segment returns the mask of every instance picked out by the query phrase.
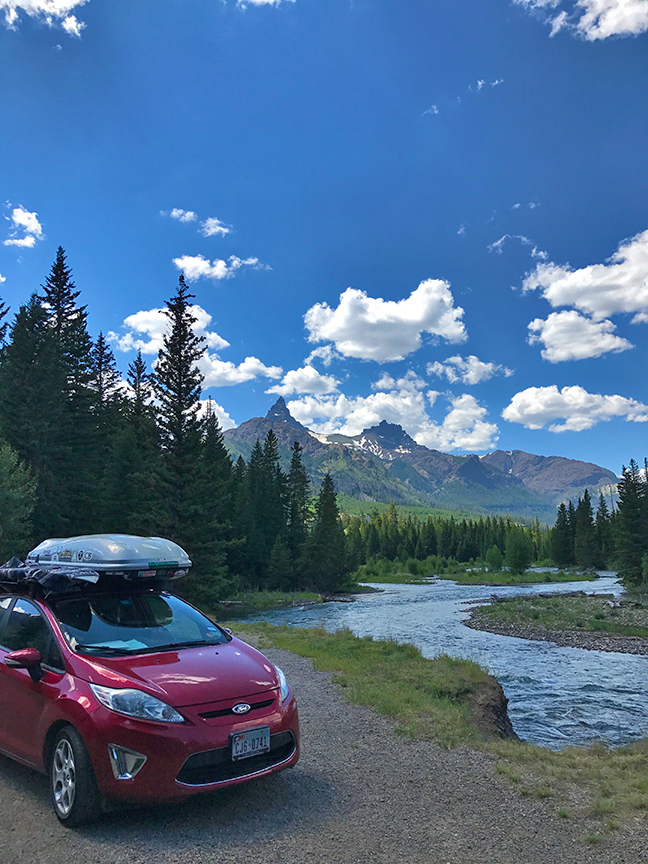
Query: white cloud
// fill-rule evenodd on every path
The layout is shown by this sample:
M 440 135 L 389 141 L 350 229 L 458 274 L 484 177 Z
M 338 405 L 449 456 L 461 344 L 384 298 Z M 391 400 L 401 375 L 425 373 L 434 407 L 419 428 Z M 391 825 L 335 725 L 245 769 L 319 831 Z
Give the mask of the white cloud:
M 481 361 L 474 355 L 470 355 L 466 358 L 457 355 L 449 358 L 442 363 L 438 361 L 428 364 L 426 373 L 440 377 L 445 376 L 450 383 L 460 382 L 469 385 L 474 385 L 487 380 L 499 374 L 509 377 L 513 374 L 513 370 L 494 363 Z
M 504 82 L 504 78 L 500 78 L 499 79 L 495 79 L 495 80 L 490 82 L 490 86 L 494 88 L 500 85 Z
M 0 284 L 4 283 L 6 281 L 6 277 L 4 277 L 1 273 L 0 276 Z
M 439 114 L 439 110 L 437 106 L 438 105 L 433 104 L 430 108 L 425 111 L 424 111 L 422 116 L 429 115 L 437 115 Z
M 126 318 L 123 325 L 129 331 L 122 336 L 114 332 L 109 332 L 107 337 L 110 341 L 115 342 L 118 349 L 125 352 L 135 350 L 141 350 L 143 354 L 152 354 L 156 355 L 163 346 L 163 338 L 170 324 L 169 318 L 164 314 L 163 309 L 155 309 L 140 311 Z M 229 343 L 217 334 L 206 330 L 213 317 L 197 304 L 188 308 L 196 321 L 193 328 L 196 334 L 205 337 L 207 347 L 218 350 L 228 347 Z
M 335 359 L 341 359 L 341 355 L 336 352 L 331 345 L 325 345 L 323 346 L 319 346 L 312 351 L 304 361 L 305 365 L 312 365 L 313 360 L 319 360 L 327 369 Z
M 60 25 L 69 35 L 79 37 L 85 24 L 77 19 L 72 13 L 76 8 L 84 5 L 89 0 L 0 0 L 0 11 L 4 11 L 6 27 L 15 31 L 20 20 L 19 12 L 39 20 L 51 27 Z
M 261 377 L 277 379 L 281 377 L 283 371 L 281 367 L 276 366 L 266 367 L 257 357 L 248 357 L 238 366 L 233 363 L 220 360 L 217 356 L 205 354 L 198 363 L 198 367 L 204 376 L 204 387 L 217 386 L 232 386 Z
M 310 365 L 306 365 L 301 368 L 287 372 L 281 383 L 270 388 L 266 392 L 286 396 L 294 393 L 315 394 L 324 394 L 337 392 L 339 382 L 335 377 L 323 375 Z
M 5 217 L 11 224 L 10 237 L 4 241 L 4 246 L 15 246 L 25 248 L 34 248 L 36 241 L 44 239 L 42 227 L 37 217 L 37 213 L 27 211 L 22 205 L 12 209 L 11 217 Z
M 201 232 L 205 237 L 216 236 L 224 236 L 231 233 L 231 228 L 215 217 L 210 217 L 201 222 Z
M 548 257 L 547 253 L 537 247 L 530 239 L 523 235 L 515 235 L 505 234 L 498 240 L 494 242 L 487 247 L 488 252 L 494 252 L 501 255 L 505 244 L 507 240 L 519 240 L 524 246 L 531 246 L 531 257 L 544 261 Z M 516 204 L 512 209 L 518 209 L 520 205 Z
M 567 386 L 560 391 L 556 385 L 544 387 L 532 387 L 516 394 L 501 414 L 505 420 L 522 424 L 529 429 L 540 429 L 549 424 L 548 431 L 557 432 L 586 430 L 603 421 L 608 421 L 615 417 L 623 417 L 626 421 L 639 422 L 648 422 L 648 406 L 631 399 L 617 395 L 603 395 L 590 393 L 580 386 Z M 556 424 L 555 420 L 563 420 Z
M 465 223 L 462 223 L 459 228 L 456 235 L 463 236 L 466 234 L 466 228 Z
M 543 358 L 553 363 L 598 357 L 608 352 L 618 353 L 629 349 L 634 346 L 627 340 L 614 334 L 615 326 L 612 322 L 607 320 L 596 322 L 580 315 L 577 311 L 572 310 L 549 314 L 548 320 L 536 319 L 528 325 L 530 332 L 528 341 L 530 345 L 541 343 L 545 346 L 541 353 Z
M 590 41 L 600 40 L 615 36 L 636 36 L 648 30 L 648 0 L 571 0 L 565 4 L 558 0 L 513 0 L 517 4 L 533 12 L 538 12 L 551 27 L 551 37 L 564 28 Z M 555 15 L 556 10 L 562 5 L 567 5 L 569 10 L 562 9 Z
M 486 409 L 480 406 L 472 396 L 466 394 L 450 398 L 450 409 L 441 423 L 435 423 L 428 414 L 428 408 L 434 405 L 439 394 L 434 391 L 423 393 L 420 379 L 412 372 L 403 379 L 395 380 L 385 374 L 373 387 L 378 391 L 366 397 L 348 397 L 342 394 L 323 396 L 312 395 L 289 401 L 288 407 L 294 417 L 314 431 L 325 434 L 337 433 L 352 436 L 359 434 L 363 429 L 376 425 L 383 420 L 400 425 L 419 443 L 431 447 L 446 450 L 493 450 L 498 437 L 497 425 L 485 422 Z
M 201 278 L 209 278 L 215 280 L 230 279 L 240 268 L 249 266 L 255 269 L 271 269 L 266 265 L 261 264 L 257 257 L 242 259 L 236 256 L 232 256 L 226 261 L 221 259 L 209 260 L 202 255 L 192 256 L 187 255 L 173 259 L 174 265 L 183 272 L 187 281 L 195 281 Z
M 236 424 L 229 414 L 225 410 L 222 406 L 210 399 L 206 400 L 201 400 L 199 407 L 199 416 L 204 417 L 210 409 L 214 415 L 215 415 L 223 431 L 231 428 L 236 428 Z
M 633 323 L 648 322 L 648 230 L 620 243 L 618 249 L 606 263 L 590 265 L 576 270 L 549 262 L 540 264 L 523 280 L 523 292 L 539 289 L 553 307 L 572 306 L 588 314 L 595 320 L 601 320 L 618 313 L 634 314 Z
M 363 291 L 349 288 L 340 295 L 338 308 L 333 309 L 325 303 L 319 303 L 309 309 L 304 318 L 310 342 L 327 341 L 333 342 L 337 350 L 345 356 L 382 362 L 400 360 L 421 347 L 421 333 L 428 333 L 451 342 L 463 342 L 467 337 L 462 319 L 463 309 L 455 306 L 448 282 L 429 279 L 420 284 L 407 298 L 399 301 L 387 301 L 380 298 L 371 298 Z
M 237 6 L 241 8 L 245 8 L 249 5 L 254 6 L 263 6 L 267 5 L 272 6 L 279 6 L 283 2 L 295 2 L 295 0 L 237 0 Z
M 405 375 L 399 379 L 395 379 L 388 373 L 383 373 L 378 381 L 372 384 L 372 389 L 377 390 L 387 390 L 391 391 L 395 390 L 416 392 L 418 390 L 424 390 L 427 386 L 425 381 L 410 369 Z
M 193 211 L 189 211 L 178 208 L 175 208 L 170 211 L 170 217 L 183 223 L 187 223 L 195 221 L 197 218 L 197 214 Z M 165 215 L 163 210 L 161 215 Z

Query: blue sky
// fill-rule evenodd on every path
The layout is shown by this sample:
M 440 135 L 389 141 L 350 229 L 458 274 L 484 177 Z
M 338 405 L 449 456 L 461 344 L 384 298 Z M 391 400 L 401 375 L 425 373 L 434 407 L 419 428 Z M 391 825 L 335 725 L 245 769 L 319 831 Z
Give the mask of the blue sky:
M 14 313 L 43 282 L 61 244 L 89 314 L 91 335 L 108 334 L 122 373 L 139 347 L 153 364 L 165 321 L 158 310 L 175 291 L 182 270 L 194 293 L 199 328 L 207 337 L 205 397 L 213 398 L 225 428 L 263 414 L 281 394 L 296 418 L 315 430 L 353 434 L 384 419 L 403 425 L 421 444 L 452 453 L 515 449 L 593 461 L 615 470 L 648 454 L 647 329 L 648 307 L 648 0 L 248 0 L 0 0 L 0 295 Z

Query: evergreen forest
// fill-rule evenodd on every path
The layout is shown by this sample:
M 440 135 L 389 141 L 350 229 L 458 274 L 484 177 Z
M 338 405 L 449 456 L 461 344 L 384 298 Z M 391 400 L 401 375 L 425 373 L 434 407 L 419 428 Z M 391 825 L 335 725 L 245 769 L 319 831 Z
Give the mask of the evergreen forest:
M 62 247 L 43 284 L 13 316 L 0 300 L 0 560 L 23 556 L 42 539 L 96 533 L 122 533 L 168 537 L 186 549 L 195 564 L 182 589 L 194 603 L 210 605 L 240 589 L 310 589 L 330 594 L 346 586 L 354 569 L 374 559 L 432 561 L 441 568 L 451 562 L 485 562 L 491 570 L 505 566 L 520 573 L 534 561 L 551 561 L 560 567 L 617 568 L 628 583 L 637 585 L 648 578 L 648 474 L 632 460 L 619 483 L 619 504 L 612 513 L 601 496 L 595 514 L 589 495 L 559 507 L 555 525 L 521 524 L 511 518 L 450 519 L 401 517 L 395 506 L 369 517 L 340 515 L 333 479 L 327 474 L 318 491 L 311 488 L 298 442 L 293 444 L 289 466 L 281 464 L 277 439 L 271 429 L 253 448 L 248 461 L 231 459 L 210 401 L 201 401 L 203 378 L 196 364 L 205 350 L 205 339 L 196 333 L 189 288 L 181 274 L 176 293 L 164 304 L 168 327 L 152 372 L 139 352 L 122 377 L 108 342 L 101 332 L 94 340 L 88 332 L 86 307 L 82 304 Z

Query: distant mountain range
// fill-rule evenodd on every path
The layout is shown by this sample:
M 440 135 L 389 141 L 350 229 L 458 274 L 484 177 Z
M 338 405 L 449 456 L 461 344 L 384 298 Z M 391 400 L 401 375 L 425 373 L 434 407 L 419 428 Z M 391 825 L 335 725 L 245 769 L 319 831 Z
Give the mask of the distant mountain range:
M 318 486 L 327 471 L 334 478 L 338 492 L 361 500 L 457 509 L 477 513 L 537 518 L 550 523 L 555 522 L 557 505 L 562 501 L 575 500 L 588 488 L 595 504 L 600 492 L 608 498 L 616 492 L 617 477 L 613 472 L 594 464 L 558 457 L 542 457 L 520 451 L 495 451 L 482 457 L 475 455 L 457 456 L 430 449 L 415 442 L 401 426 L 383 421 L 356 436 L 324 435 L 313 433 L 292 417 L 281 396 L 263 418 L 253 418 L 224 433 L 227 446 L 235 459 L 240 455 L 247 460 L 256 441 L 262 441 L 271 427 L 278 440 L 282 462 L 287 466 L 292 445 L 297 440 L 302 447 L 304 464 L 314 485 Z

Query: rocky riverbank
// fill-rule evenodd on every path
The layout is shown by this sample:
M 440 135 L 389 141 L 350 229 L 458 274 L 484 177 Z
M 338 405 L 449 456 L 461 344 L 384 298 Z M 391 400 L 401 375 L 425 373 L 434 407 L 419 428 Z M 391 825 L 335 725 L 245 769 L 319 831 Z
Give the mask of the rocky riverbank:
M 558 630 L 550 630 L 540 625 L 536 626 L 525 624 L 507 624 L 495 622 L 481 612 L 479 607 L 472 611 L 470 618 L 463 623 L 470 628 L 522 639 L 548 641 L 562 647 L 573 647 L 591 650 L 625 653 L 639 655 L 648 655 L 648 639 L 642 637 L 580 631 Z

